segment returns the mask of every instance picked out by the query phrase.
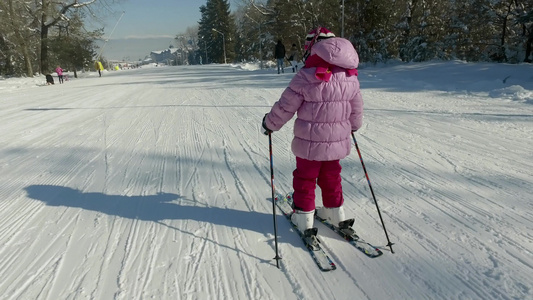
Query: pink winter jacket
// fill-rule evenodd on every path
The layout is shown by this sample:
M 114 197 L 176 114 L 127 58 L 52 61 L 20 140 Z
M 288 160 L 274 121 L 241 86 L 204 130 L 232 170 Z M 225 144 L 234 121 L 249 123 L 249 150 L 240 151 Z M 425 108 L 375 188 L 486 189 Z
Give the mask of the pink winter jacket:
M 303 68 L 296 74 L 266 117 L 265 123 L 269 130 L 277 131 L 297 113 L 297 118 L 294 125 L 294 138 L 292 142 L 292 151 L 297 157 L 317 161 L 329 161 L 345 158 L 350 152 L 352 146 L 351 137 L 351 131 L 357 130 L 362 126 L 363 110 L 363 102 L 357 77 L 346 70 L 357 68 L 359 60 L 357 53 L 353 46 L 348 40 L 341 38 L 330 38 L 316 43 L 311 50 L 311 55 L 316 54 L 326 62 L 333 66 L 329 68 L 332 74 L 328 81 L 319 78 L 317 67 Z

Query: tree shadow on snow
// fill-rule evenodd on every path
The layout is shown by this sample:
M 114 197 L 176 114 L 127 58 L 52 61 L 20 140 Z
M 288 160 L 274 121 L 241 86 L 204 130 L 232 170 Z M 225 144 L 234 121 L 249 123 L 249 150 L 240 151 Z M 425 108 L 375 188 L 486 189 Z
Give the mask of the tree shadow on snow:
M 67 187 L 48 185 L 32 185 L 25 188 L 28 197 L 41 201 L 50 206 L 59 206 L 80 208 L 86 210 L 100 212 L 105 214 L 124 218 L 155 222 L 173 229 L 195 236 L 195 234 L 164 223 L 163 220 L 191 220 L 244 229 L 266 234 L 272 231 L 272 215 L 251 211 L 242 211 L 231 209 L 195 205 L 195 201 L 186 199 L 177 194 L 169 193 L 160 193 L 153 195 L 134 196 L 112 195 L 91 192 L 87 193 Z M 210 241 L 220 246 L 242 253 L 242 250 L 223 245 L 215 241 Z M 243 253 L 259 260 L 264 263 L 271 263 L 270 261 L 249 254 Z M 180 205 L 174 200 L 179 200 L 192 203 L 192 205 Z

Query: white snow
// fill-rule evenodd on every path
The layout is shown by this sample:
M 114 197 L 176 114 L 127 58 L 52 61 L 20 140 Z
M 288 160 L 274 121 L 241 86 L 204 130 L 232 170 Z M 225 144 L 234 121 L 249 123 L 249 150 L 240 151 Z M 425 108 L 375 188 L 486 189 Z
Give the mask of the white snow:
M 216 65 L 143 68 L 103 73 L 101 79 L 95 72 L 85 73 L 60 85 L 44 86 L 44 77 L 0 80 L 0 299 L 533 299 L 533 65 L 512 65 L 450 61 L 361 67 L 359 73 L 365 105 L 364 127 L 355 134 L 395 253 L 388 251 L 386 238 L 355 148 L 347 159 L 342 160 L 346 213 L 356 218 L 356 229 L 364 239 L 383 248 L 384 255 L 375 259 L 368 258 L 318 223 L 319 233 L 338 270 L 321 273 L 283 216 L 276 216 L 281 269 L 276 268 L 271 195 L 268 138 L 259 132 L 261 120 L 293 77 L 292 71 L 281 75 L 249 65 Z M 274 183 L 281 191 L 290 191 L 295 160 L 291 152 L 292 121 L 273 135 Z M 317 189 L 317 205 L 322 203 Z

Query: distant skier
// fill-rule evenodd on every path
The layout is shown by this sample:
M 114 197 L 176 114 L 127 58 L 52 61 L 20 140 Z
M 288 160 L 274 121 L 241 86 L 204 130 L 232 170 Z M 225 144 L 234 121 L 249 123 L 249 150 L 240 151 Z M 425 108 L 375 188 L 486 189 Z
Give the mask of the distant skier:
M 63 69 L 58 65 L 56 69 L 55 70 L 56 74 L 57 72 L 59 83 L 62 84 L 64 82 L 63 77 Z
M 284 63 L 286 51 L 285 47 L 280 39 L 278 41 L 275 47 L 275 57 L 277 61 L 277 71 L 279 75 L 280 73 L 280 69 L 283 74 L 284 72 Z
M 103 76 L 102 75 L 101 71 L 105 70 L 104 69 L 102 63 L 100 61 L 96 61 L 95 63 L 95 67 L 99 74 L 99 77 Z
M 298 71 L 298 67 L 299 55 L 300 57 L 299 52 L 297 47 L 296 44 L 292 44 L 292 46 L 290 50 L 288 61 L 289 61 L 292 67 L 293 73 Z
M 291 220 L 302 233 L 313 227 L 315 208 L 315 191 L 317 182 L 322 191 L 323 207 L 317 211 L 318 216 L 338 226 L 340 222 L 346 220 L 343 205 L 344 201 L 341 180 L 341 168 L 340 161 L 351 152 L 351 133 L 358 130 L 362 125 L 363 113 L 363 101 L 357 76 L 358 55 L 351 42 L 343 38 L 338 38 L 327 29 L 318 27 L 308 33 L 305 45 L 305 66 L 293 78 L 271 110 L 263 119 L 263 134 L 279 130 L 297 113 L 297 118 L 294 124 L 294 138 L 292 142 L 292 150 L 296 158 L 296 168 L 293 173 L 293 195 L 294 213 Z

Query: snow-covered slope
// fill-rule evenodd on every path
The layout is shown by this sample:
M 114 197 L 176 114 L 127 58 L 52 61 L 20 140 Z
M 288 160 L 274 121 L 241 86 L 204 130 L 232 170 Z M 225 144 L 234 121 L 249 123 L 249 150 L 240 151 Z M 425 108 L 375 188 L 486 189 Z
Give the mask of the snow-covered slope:
M 0 79 L 0 299 L 533 299 L 533 150 L 533 66 L 527 65 L 470 64 L 461 62 L 432 62 L 360 69 L 360 77 L 365 103 L 365 125 L 356 135 L 395 253 L 384 248 L 385 255 L 372 260 L 366 257 L 318 223 L 319 234 L 339 269 L 332 272 L 320 273 L 283 216 L 277 216 L 281 270 L 275 266 L 268 138 L 259 133 L 260 121 L 290 81 L 292 73 L 280 75 L 270 70 L 251 70 L 245 66 L 214 65 L 146 68 L 105 73 L 101 78 L 93 75 L 50 86 L 43 86 L 44 79 Z M 367 240 L 380 247 L 387 242 L 356 151 L 342 162 L 347 214 L 356 218 L 356 230 Z M 290 150 L 292 127 L 292 121 L 273 135 L 275 182 L 281 190 L 290 191 L 295 160 Z

